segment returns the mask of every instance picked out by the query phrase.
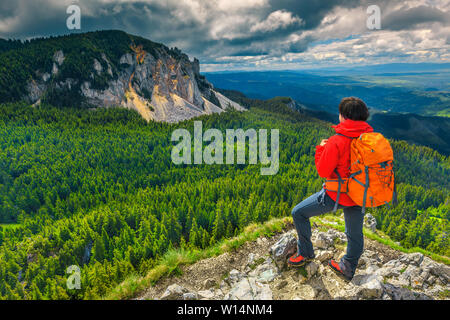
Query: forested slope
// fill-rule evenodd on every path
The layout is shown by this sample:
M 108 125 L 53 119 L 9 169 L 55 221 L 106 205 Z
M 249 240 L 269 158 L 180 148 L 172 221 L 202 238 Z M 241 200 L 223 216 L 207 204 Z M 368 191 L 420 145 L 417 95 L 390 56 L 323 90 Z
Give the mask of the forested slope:
M 77 79 L 80 85 L 82 81 L 91 81 L 93 88 L 103 89 L 107 87 L 107 81 L 117 78 L 119 72 L 123 67 L 120 62 L 120 58 L 124 53 L 131 52 L 129 45 L 135 41 L 142 45 L 147 52 L 153 53 L 159 48 L 163 48 L 170 53 L 173 57 L 177 57 L 181 52 L 170 49 L 161 44 L 120 31 L 111 30 L 46 38 L 35 38 L 24 42 L 0 40 L 0 103 L 17 101 L 27 94 L 27 82 L 32 79 L 36 80 L 45 73 L 52 73 L 53 57 L 58 50 L 62 50 L 65 54 L 64 62 L 54 81 L 64 80 L 68 78 Z M 61 104 L 61 100 L 74 104 L 81 103 L 77 87 L 55 97 L 50 93 L 45 99 Z M 99 58 L 101 53 L 111 62 L 111 73 L 98 74 L 93 72 L 92 63 L 94 58 Z M 105 70 L 109 67 L 105 60 L 99 59 L 99 62 Z
M 259 165 L 174 165 L 171 161 L 171 134 L 175 128 L 193 129 L 193 120 L 173 124 L 146 122 L 135 112 L 116 108 L 96 110 L 59 109 L 44 105 L 34 108 L 19 103 L 0 106 L 0 262 L 0 297 L 8 299 L 71 298 L 99 298 L 132 273 L 144 274 L 170 246 L 197 246 L 203 249 L 223 238 L 237 234 L 252 221 L 262 222 L 272 217 L 288 216 L 293 205 L 320 188 L 322 183 L 315 170 L 313 156 L 316 144 L 331 134 L 330 124 L 306 116 L 287 108 L 283 99 L 265 101 L 241 99 L 238 103 L 250 106 L 250 112 L 231 111 L 197 118 L 203 121 L 203 129 L 258 128 L 280 129 L 280 166 L 278 174 L 271 176 L 260 176 Z M 400 204 L 397 208 L 369 210 L 377 219 L 383 230 L 407 247 L 418 246 L 439 254 L 449 255 L 449 206 L 448 179 L 450 168 L 449 159 L 428 148 L 411 146 L 403 142 L 393 142 L 395 153 Z M 71 265 L 79 265 L 82 277 L 82 290 L 69 290 L 66 286 L 66 268 Z
M 167 122 L 176 122 L 206 114 L 219 113 L 229 107 L 241 110 L 241 106 L 220 95 L 216 95 L 213 87 L 200 72 L 200 61 L 195 58 L 191 61 L 188 55 L 176 48 L 169 48 L 161 44 L 117 30 L 107 30 L 92 32 L 71 34 L 57 37 L 39 38 L 23 41 L 8 41 L 0 39 L 0 103 L 11 103 L 23 101 L 36 106 L 42 103 L 63 108 L 67 107 L 88 109 L 92 108 L 121 107 L 138 111 L 144 119 Z

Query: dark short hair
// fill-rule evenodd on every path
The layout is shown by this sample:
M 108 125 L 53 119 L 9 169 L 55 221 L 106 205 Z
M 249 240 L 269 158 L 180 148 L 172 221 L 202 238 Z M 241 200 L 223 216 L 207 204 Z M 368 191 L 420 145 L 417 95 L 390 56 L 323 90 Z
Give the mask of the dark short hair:
M 357 121 L 366 121 L 369 117 L 369 112 L 367 107 L 365 103 L 361 99 L 354 97 L 347 97 L 342 99 L 339 105 L 339 112 L 345 119 L 349 119 Z

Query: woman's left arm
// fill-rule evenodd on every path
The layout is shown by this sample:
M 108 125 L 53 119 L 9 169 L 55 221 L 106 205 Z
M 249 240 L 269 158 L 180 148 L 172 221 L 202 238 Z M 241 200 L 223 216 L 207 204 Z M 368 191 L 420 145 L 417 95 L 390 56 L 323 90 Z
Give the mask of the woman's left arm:
M 315 163 L 316 165 L 317 171 L 320 177 L 326 178 L 330 177 L 332 173 L 337 166 L 338 162 L 338 156 L 339 154 L 337 146 L 333 141 L 328 141 L 324 146 L 320 145 L 316 147 Z

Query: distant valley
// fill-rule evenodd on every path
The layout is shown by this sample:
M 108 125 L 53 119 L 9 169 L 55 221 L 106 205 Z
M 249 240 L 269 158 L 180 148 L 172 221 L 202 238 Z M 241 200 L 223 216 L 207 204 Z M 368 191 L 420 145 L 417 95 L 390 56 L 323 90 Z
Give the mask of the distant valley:
M 312 109 L 334 113 L 339 102 L 345 96 L 357 96 L 361 98 L 373 109 L 381 111 L 408 113 L 414 113 L 427 116 L 450 116 L 450 64 L 395 64 L 364 67 L 349 69 L 328 69 L 297 71 L 232 72 L 205 73 L 210 82 L 216 87 L 240 91 L 250 98 L 269 99 L 276 96 L 288 96 Z
M 302 71 L 227 72 L 205 73 L 214 86 L 229 91 L 228 95 L 238 99 L 239 93 L 232 93 L 233 90 L 241 92 L 248 98 L 266 100 L 277 96 L 290 97 L 293 101 L 291 107 L 316 118 L 334 123 L 338 122 L 338 104 L 343 97 L 354 96 L 362 98 L 371 110 L 370 124 L 388 137 L 430 147 L 445 155 L 450 155 L 450 82 L 450 64 L 394 64 L 345 69 L 338 68 Z

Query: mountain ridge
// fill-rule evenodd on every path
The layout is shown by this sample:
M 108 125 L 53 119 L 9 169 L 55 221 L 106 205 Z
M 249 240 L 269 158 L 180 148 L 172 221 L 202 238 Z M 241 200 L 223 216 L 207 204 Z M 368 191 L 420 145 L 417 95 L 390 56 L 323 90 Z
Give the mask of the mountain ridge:
M 19 44 L 13 41 L 2 41 L 4 48 L 11 47 L 0 52 L 0 69 L 4 74 L 0 79 L 0 102 L 11 102 L 22 100 L 34 105 L 44 102 L 61 107 L 104 107 L 119 106 L 138 111 L 145 120 L 176 122 L 204 114 L 219 113 L 230 107 L 240 110 L 245 109 L 215 91 L 213 86 L 200 72 L 199 60 L 195 58 L 191 62 L 188 56 L 175 47 L 170 49 L 164 45 L 120 31 L 110 30 L 56 37 L 36 39 Z

